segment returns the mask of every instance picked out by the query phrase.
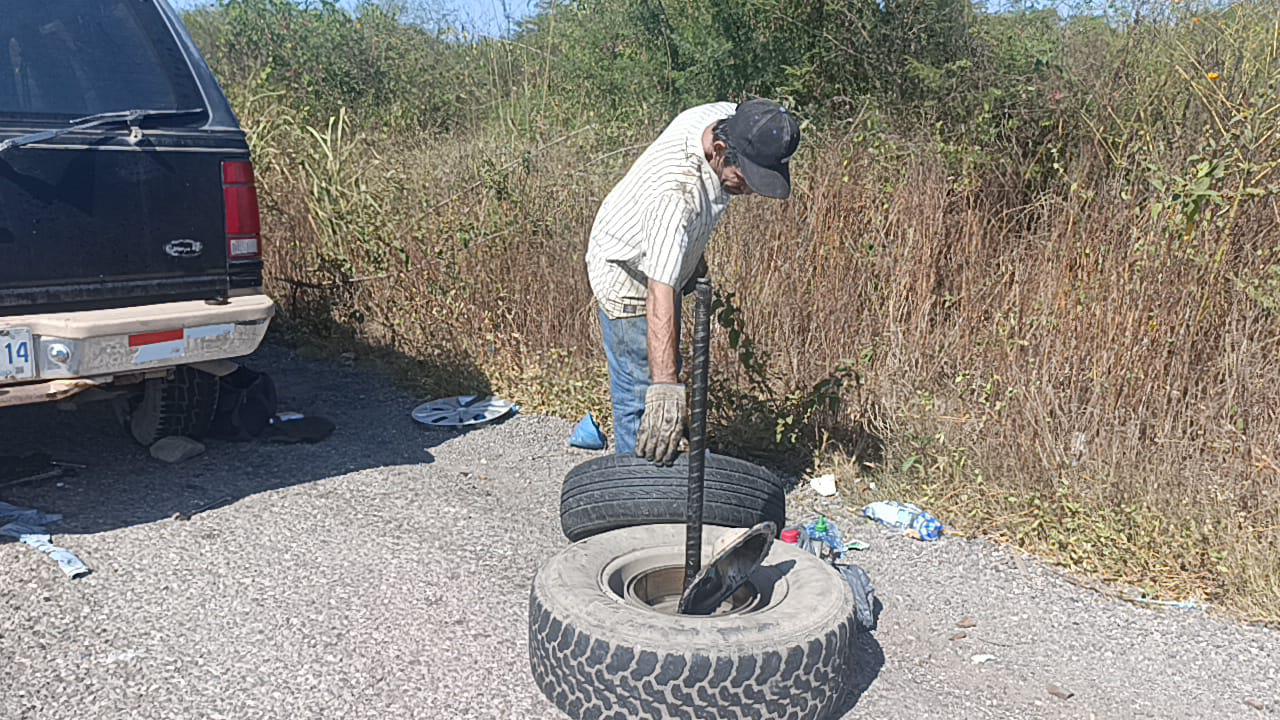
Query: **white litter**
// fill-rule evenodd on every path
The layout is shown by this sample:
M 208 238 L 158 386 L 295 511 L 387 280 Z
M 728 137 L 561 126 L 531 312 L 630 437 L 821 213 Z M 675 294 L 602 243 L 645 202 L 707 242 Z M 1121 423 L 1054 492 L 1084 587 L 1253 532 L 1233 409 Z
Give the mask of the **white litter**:
M 834 474 L 826 474 L 813 477 L 809 480 L 810 487 L 814 489 L 819 495 L 826 497 L 834 496 L 837 492 L 836 483 L 836 479 Z
M 983 664 L 996 660 L 996 656 L 985 654 L 976 654 L 971 657 L 971 662 L 976 665 Z
M 44 513 L 35 509 L 17 507 L 0 501 L 0 521 L 10 521 L 0 526 L 0 535 L 11 537 L 28 546 L 46 555 L 56 562 L 60 570 L 70 578 L 76 578 L 89 573 L 90 569 L 70 551 L 52 544 L 51 537 L 44 526 L 59 522 L 62 518 L 60 514 Z

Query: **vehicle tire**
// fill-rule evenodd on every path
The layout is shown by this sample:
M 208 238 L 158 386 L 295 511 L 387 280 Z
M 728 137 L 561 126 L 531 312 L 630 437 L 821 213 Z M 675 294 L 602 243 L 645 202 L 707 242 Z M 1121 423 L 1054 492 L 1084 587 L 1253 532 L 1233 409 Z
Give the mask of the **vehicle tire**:
M 182 436 L 200 438 L 208 434 L 217 404 L 219 385 L 217 376 L 186 366 L 175 367 L 172 377 L 148 379 L 144 381 L 141 393 L 130 411 L 128 429 L 135 440 L 145 446 L 150 446 L 163 437 Z
M 561 529 L 569 540 L 575 541 L 610 530 L 637 525 L 683 522 L 686 516 L 688 488 L 688 460 L 684 455 L 669 467 L 661 467 L 636 456 L 611 455 L 586 461 L 568 471 L 563 484 L 561 498 Z M 731 527 L 751 527 L 763 521 L 772 521 L 780 531 L 785 521 L 786 493 L 781 481 L 767 469 L 743 460 L 707 453 L 705 457 L 704 488 L 704 524 Z
M 735 597 L 735 612 L 699 617 L 669 614 L 649 606 L 679 591 L 683 565 L 684 526 L 671 524 L 625 528 L 597 535 L 569 546 L 548 561 L 535 576 L 529 599 L 529 647 L 532 676 L 545 696 L 574 720 L 628 720 L 639 718 L 810 720 L 825 718 L 837 708 L 854 667 L 853 645 L 857 636 L 853 595 L 848 585 L 832 567 L 796 546 L 775 542 L 750 581 L 758 593 L 747 587 Z M 703 530 L 708 546 L 730 529 L 709 527 Z

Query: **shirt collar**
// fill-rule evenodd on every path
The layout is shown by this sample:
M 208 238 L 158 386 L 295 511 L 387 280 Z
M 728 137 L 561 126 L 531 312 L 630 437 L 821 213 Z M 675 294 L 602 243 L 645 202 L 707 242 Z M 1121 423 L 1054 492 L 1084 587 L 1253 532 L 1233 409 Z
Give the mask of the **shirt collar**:
M 712 200 L 719 204 L 726 204 L 730 197 L 706 157 L 702 144 L 702 137 L 704 130 L 699 130 L 685 138 L 685 147 L 687 154 L 697 162 L 702 182 Z

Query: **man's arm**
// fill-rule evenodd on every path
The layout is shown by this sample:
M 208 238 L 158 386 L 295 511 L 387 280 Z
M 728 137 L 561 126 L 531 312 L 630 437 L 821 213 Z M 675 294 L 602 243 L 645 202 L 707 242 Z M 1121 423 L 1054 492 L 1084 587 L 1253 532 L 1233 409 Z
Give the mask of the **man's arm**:
M 686 227 L 690 208 L 680 193 L 665 193 L 655 200 L 646 218 L 647 243 L 643 271 L 648 278 L 646 308 L 648 328 L 647 345 L 651 383 L 646 390 L 644 411 L 637 439 L 637 455 L 661 465 L 670 465 L 677 456 L 686 421 L 687 400 L 684 386 L 678 383 L 677 356 L 679 321 L 676 311 L 676 285 L 688 245 Z
M 670 465 L 678 454 L 686 422 L 687 406 L 685 387 L 677 382 L 677 341 L 679 330 L 679 319 L 676 314 L 675 290 L 671 285 L 649 280 L 646 307 L 648 325 L 648 343 L 651 383 L 646 390 L 645 407 L 637 439 L 636 454 L 660 465 Z
M 675 305 L 675 289 L 669 285 L 649 279 L 646 306 L 648 329 L 648 348 L 651 382 L 655 384 L 674 384 L 678 382 L 677 369 L 677 341 L 679 330 L 679 320 L 676 316 Z

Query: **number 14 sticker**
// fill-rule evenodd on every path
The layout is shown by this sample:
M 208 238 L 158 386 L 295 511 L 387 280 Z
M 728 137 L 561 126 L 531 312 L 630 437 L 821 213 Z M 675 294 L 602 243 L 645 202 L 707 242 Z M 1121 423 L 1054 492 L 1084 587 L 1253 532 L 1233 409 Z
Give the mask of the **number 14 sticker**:
M 10 365 L 25 364 L 30 362 L 30 346 L 28 341 L 10 341 L 5 342 L 3 347 Z
M 19 380 L 34 378 L 35 374 L 32 352 L 33 337 L 30 331 L 24 328 L 0 329 L 0 379 Z

